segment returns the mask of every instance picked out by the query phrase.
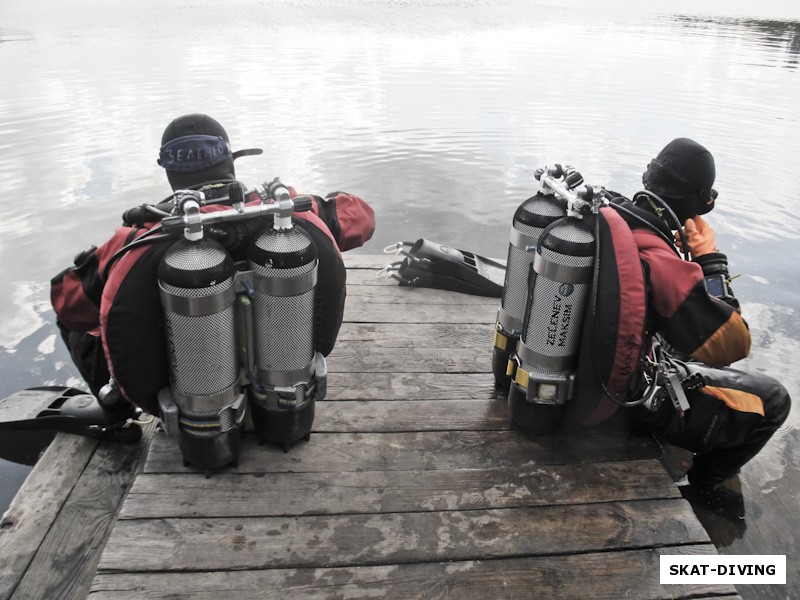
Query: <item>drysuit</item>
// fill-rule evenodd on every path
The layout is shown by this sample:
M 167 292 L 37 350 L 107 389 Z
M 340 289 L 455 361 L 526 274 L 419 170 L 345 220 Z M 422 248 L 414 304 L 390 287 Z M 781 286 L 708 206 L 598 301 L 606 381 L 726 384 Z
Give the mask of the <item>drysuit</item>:
M 106 243 L 83 252 L 76 257 L 74 263 L 51 280 L 51 300 L 62 336 L 79 371 L 95 396 L 111 377 L 124 397 L 147 412 L 158 414 L 157 392 L 169 383 L 166 337 L 162 319 L 157 280 L 157 266 L 171 242 L 158 241 L 136 247 L 119 255 L 121 249 L 146 234 L 157 223 L 147 222 L 118 228 Z M 363 245 L 370 238 L 375 228 L 374 212 L 365 201 L 356 196 L 334 191 L 325 198 L 315 196 L 312 211 L 293 214 L 293 221 L 310 235 L 317 247 L 320 262 L 316 298 L 315 349 L 326 356 L 333 350 L 342 319 L 345 300 L 346 273 L 340 252 Z M 244 259 L 248 245 L 266 225 L 263 220 L 254 220 L 216 228 L 210 235 L 217 236 L 236 261 Z M 210 204 L 203 207 L 203 212 L 227 209 L 226 205 Z M 297 192 L 290 188 L 290 196 L 295 197 Z

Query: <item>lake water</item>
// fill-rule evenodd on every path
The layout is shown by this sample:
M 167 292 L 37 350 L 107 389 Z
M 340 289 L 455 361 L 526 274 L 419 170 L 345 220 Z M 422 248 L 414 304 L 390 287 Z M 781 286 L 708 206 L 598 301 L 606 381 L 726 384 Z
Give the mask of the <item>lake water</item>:
M 797 106 L 800 95 L 800 6 L 795 1 L 691 2 L 559 2 L 436 0 L 315 1 L 311 0 L 139 0 L 135 2 L 29 0 L 0 3 L 0 262 L 0 397 L 34 385 L 81 383 L 56 334 L 48 283 L 82 248 L 105 241 L 127 207 L 164 198 L 170 190 L 155 161 L 163 128 L 175 115 L 206 111 L 226 125 L 235 149 L 261 145 L 266 153 L 237 161 L 239 178 L 252 184 L 277 176 L 304 192 L 352 191 L 371 202 L 379 224 L 374 239 L 359 252 L 378 253 L 389 243 L 423 237 L 491 256 L 505 257 L 513 209 L 534 191 L 533 170 L 556 161 L 576 166 L 588 182 L 632 195 L 648 162 L 672 137 L 689 136 L 706 145 L 716 155 L 718 206 L 710 218 L 737 279 L 734 286 L 753 334 L 753 353 L 740 366 L 779 377 L 795 399 L 800 397 L 798 251 L 800 247 L 800 129 Z M 800 421 L 797 409 L 767 447 L 741 474 L 748 514 L 745 528 L 709 523 L 722 554 L 787 554 L 788 586 L 739 586 L 744 599 L 799 597 Z M 8 496 L 26 470 L 6 464 L 0 482 Z

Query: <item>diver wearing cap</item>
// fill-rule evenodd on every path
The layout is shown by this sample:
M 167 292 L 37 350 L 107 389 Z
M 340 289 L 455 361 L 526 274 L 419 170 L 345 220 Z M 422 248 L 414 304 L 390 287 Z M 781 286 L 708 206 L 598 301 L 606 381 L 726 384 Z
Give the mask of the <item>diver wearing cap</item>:
M 738 474 L 740 468 L 758 453 L 789 415 L 790 397 L 781 384 L 768 376 L 731 369 L 728 365 L 749 355 L 751 336 L 731 287 L 726 254 L 718 252 L 714 230 L 701 216 L 713 209 L 716 199 L 714 158 L 706 148 L 689 138 L 678 138 L 669 143 L 649 164 L 642 178 L 645 190 L 625 202 L 638 218 L 625 218 L 632 229 L 645 274 L 648 293 L 646 312 L 649 326 L 642 354 L 649 356 L 650 381 L 664 381 L 659 393 L 634 410 L 635 425 L 658 433 L 670 443 L 694 453 L 693 464 L 688 472 L 688 484 L 680 489 L 687 498 L 718 510 L 719 485 Z M 736 518 L 744 518 L 742 508 Z
M 115 418 L 124 418 L 139 408 L 151 414 L 158 414 L 157 394 L 169 381 L 167 352 L 157 282 L 157 267 L 169 244 L 157 242 L 158 236 L 149 235 L 165 213 L 159 208 L 162 204 L 133 208 L 123 215 L 123 224 L 105 244 L 86 250 L 77 256 L 74 263 L 51 281 L 51 299 L 63 338 L 79 371 L 104 408 L 116 410 Z M 374 213 L 367 203 L 356 196 L 341 192 L 332 192 L 325 197 L 313 196 L 312 211 L 293 214 L 293 218 L 311 236 L 319 251 L 319 277 L 316 300 L 320 324 L 315 333 L 315 349 L 323 355 L 329 354 L 335 343 L 344 308 L 346 275 L 340 252 L 363 245 L 370 238 L 375 228 Z M 229 209 L 232 201 L 227 198 L 228 183 L 235 181 L 234 161 L 241 156 L 260 154 L 260 149 L 232 150 L 227 133 L 220 123 L 205 114 L 187 114 L 173 120 L 165 129 L 157 162 L 164 169 L 173 190 L 202 189 L 209 203 L 201 208 L 201 212 Z M 234 260 L 244 260 L 248 245 L 265 224 L 261 219 L 209 227 L 209 234 L 222 243 Z M 262 199 L 246 198 L 251 204 L 260 203 Z M 114 383 L 110 394 L 107 385 L 112 378 Z M 289 186 L 290 195 L 295 198 L 296 192 Z

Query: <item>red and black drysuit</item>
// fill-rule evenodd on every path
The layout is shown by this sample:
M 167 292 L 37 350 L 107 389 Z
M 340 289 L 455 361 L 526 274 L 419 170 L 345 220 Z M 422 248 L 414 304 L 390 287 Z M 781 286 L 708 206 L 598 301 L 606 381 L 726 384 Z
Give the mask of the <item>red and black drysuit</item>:
M 790 396 L 780 383 L 770 377 L 729 368 L 730 364 L 747 356 L 750 349 L 750 332 L 740 313 L 739 304 L 731 294 L 724 301 L 708 294 L 704 280 L 711 265 L 724 264 L 727 277 L 727 259 L 723 254 L 704 255 L 690 262 L 681 258 L 672 241 L 672 233 L 663 221 L 651 212 L 622 199 L 617 201 L 629 212 L 603 208 L 606 239 L 615 239 L 605 250 L 618 254 L 636 252 L 640 263 L 626 273 L 617 273 L 613 279 L 619 282 L 619 318 L 614 327 L 641 314 L 644 330 L 631 351 L 637 357 L 648 353 L 654 337 L 664 342 L 671 355 L 683 359 L 670 361 L 681 380 L 694 373 L 701 373 L 705 386 L 687 392 L 690 410 L 678 411 L 668 397 L 653 410 L 640 406 L 633 411 L 634 425 L 656 431 L 670 443 L 695 453 L 692 481 L 712 485 L 722 482 L 738 473 L 741 466 L 757 454 L 787 417 L 790 409 Z M 620 352 L 612 365 L 613 357 L 595 356 L 595 362 L 607 361 L 606 372 L 621 373 Z M 614 268 L 624 268 L 621 260 L 606 260 Z M 604 325 L 596 314 L 593 325 L 601 330 Z M 597 299 L 602 309 L 603 294 Z M 624 350 L 625 339 L 618 343 Z M 637 277 L 643 285 L 634 284 Z
M 151 414 L 158 413 L 157 390 L 169 385 L 168 357 L 157 282 L 157 266 L 171 243 L 168 239 L 135 247 L 115 259 L 115 253 L 150 230 L 156 223 L 151 222 L 139 227 L 122 226 L 117 229 L 111 239 L 99 247 L 89 249 L 76 257 L 75 264 L 54 277 L 51 283 L 51 300 L 63 338 L 79 371 L 95 396 L 111 376 L 124 397 Z M 358 247 L 371 238 L 375 225 L 374 213 L 367 203 L 355 195 L 334 191 L 325 198 L 315 197 L 312 211 L 292 214 L 293 223 L 307 231 L 317 247 L 319 263 L 315 302 L 315 349 L 326 357 L 333 349 L 342 320 L 345 300 L 346 272 L 340 252 Z M 245 259 L 248 245 L 271 221 L 270 217 L 220 225 L 215 233 L 236 261 Z M 224 210 L 230 207 L 219 204 L 210 204 L 203 207 L 202 212 Z M 292 198 L 298 194 L 289 188 Z

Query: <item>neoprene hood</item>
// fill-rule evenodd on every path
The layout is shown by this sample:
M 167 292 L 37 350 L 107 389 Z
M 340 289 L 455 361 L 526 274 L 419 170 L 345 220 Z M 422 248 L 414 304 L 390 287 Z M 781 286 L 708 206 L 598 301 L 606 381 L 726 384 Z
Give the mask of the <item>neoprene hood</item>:
M 677 138 L 666 145 L 649 164 L 642 177 L 642 181 L 646 189 L 653 192 L 665 200 L 676 214 L 682 225 L 689 218 L 709 212 L 713 208 L 716 191 L 712 189 L 715 179 L 715 164 L 713 156 L 705 147 L 688 138 Z

